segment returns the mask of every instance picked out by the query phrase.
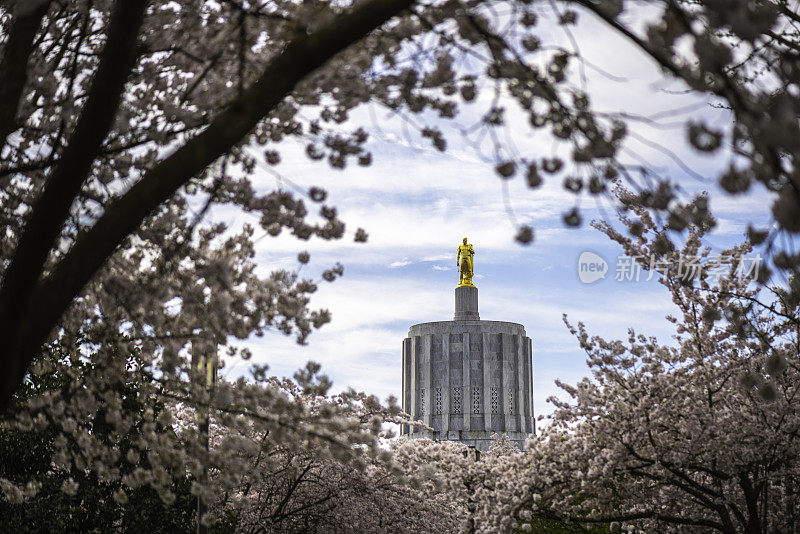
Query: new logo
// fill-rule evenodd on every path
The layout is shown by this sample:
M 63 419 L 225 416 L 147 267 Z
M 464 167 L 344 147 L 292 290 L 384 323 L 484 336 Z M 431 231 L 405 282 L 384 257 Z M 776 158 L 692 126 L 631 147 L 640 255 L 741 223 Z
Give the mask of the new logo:
M 590 284 L 602 279 L 608 274 L 608 263 L 599 255 L 589 251 L 583 251 L 578 258 L 578 276 L 581 283 Z

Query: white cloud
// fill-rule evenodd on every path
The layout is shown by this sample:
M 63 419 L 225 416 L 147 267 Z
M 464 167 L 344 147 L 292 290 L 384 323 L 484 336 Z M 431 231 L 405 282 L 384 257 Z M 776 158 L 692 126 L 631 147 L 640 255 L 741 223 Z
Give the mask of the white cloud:
M 412 262 L 405 258 L 404 259 L 400 261 L 396 261 L 389 264 L 389 268 L 397 268 L 407 266 L 411 264 Z

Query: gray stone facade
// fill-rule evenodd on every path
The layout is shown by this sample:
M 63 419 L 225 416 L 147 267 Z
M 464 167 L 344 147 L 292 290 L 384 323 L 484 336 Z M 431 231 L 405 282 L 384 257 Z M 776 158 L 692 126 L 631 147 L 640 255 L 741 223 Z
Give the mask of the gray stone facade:
M 405 424 L 402 433 L 413 438 L 427 437 L 432 439 L 460 441 L 484 451 L 490 447 L 492 434 L 505 434 L 521 448 L 527 436 L 535 431 L 533 414 L 532 345 L 522 325 L 510 322 L 478 320 L 477 287 L 458 287 L 456 291 L 456 311 L 454 320 L 418 324 L 411 327 L 408 336 L 403 342 L 402 407 L 416 420 L 420 420 L 435 430 L 410 432 Z

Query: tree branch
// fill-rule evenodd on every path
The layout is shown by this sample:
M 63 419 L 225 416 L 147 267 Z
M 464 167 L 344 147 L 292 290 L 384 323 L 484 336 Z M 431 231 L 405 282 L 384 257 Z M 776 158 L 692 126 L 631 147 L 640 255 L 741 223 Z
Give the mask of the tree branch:
M 22 379 L 35 350 L 44 342 L 43 337 L 24 359 L 18 356 L 20 345 L 30 346 L 30 340 L 25 337 L 40 319 L 39 315 L 30 315 L 36 287 L 48 257 L 69 215 L 70 207 L 76 198 L 114 120 L 128 76 L 135 63 L 138 32 L 143 20 L 147 0 L 117 0 L 110 18 L 107 41 L 92 84 L 92 88 L 77 124 L 60 161 L 48 178 L 43 192 L 35 205 L 19 241 L 10 264 L 5 272 L 0 290 L 0 321 L 10 334 L 0 339 L 0 358 L 6 369 L 0 380 L 0 410 L 3 409 Z
M 0 147 L 4 144 L 9 134 L 16 129 L 16 116 L 24 87 L 27 81 L 27 72 L 28 60 L 34 48 L 34 39 L 51 1 L 42 2 L 32 10 L 24 13 L 18 6 L 18 13 L 14 16 L 0 63 Z

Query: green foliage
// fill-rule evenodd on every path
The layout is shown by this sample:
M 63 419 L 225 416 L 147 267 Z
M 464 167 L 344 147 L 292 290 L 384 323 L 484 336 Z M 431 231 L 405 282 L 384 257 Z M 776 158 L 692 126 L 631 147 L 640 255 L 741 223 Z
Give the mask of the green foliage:
M 531 529 L 529 532 L 536 534 L 610 534 L 612 530 L 606 525 L 594 525 L 590 528 L 583 528 L 582 526 L 563 522 L 557 519 L 541 516 L 536 516 L 530 521 Z

